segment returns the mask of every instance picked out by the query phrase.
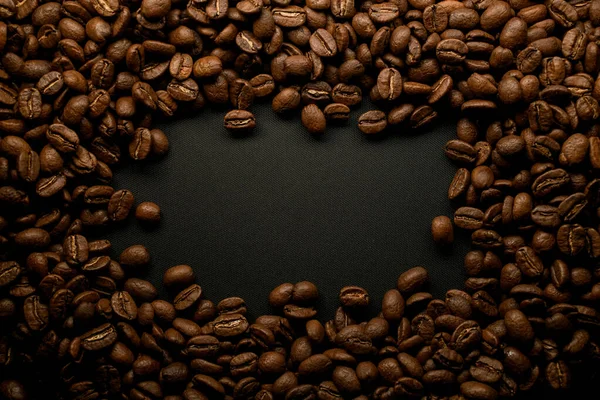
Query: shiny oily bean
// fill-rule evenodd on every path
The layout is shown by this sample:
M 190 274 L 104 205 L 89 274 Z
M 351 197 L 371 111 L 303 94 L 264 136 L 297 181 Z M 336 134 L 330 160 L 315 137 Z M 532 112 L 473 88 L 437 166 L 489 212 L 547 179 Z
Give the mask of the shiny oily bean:
M 358 124 L 359 130 L 365 134 L 377 134 L 382 132 L 387 126 L 387 118 L 384 112 L 377 110 L 374 110 L 366 112 L 359 117 Z

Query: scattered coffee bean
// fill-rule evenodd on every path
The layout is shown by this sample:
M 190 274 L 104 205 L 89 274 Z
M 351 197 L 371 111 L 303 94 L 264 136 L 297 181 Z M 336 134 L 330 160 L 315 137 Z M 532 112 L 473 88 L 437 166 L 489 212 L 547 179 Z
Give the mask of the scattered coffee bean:
M 155 224 L 159 223 L 161 219 L 161 212 L 160 208 L 156 203 L 150 202 L 143 202 L 138 205 L 136 209 L 135 214 L 137 220 L 144 223 Z

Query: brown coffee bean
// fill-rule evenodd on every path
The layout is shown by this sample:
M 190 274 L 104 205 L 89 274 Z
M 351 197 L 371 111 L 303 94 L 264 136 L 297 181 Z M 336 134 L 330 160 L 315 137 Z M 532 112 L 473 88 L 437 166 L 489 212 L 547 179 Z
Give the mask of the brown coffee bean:
M 433 239 L 436 244 L 441 245 L 448 245 L 453 243 L 454 239 L 454 235 L 452 223 L 450 219 L 446 216 L 437 216 L 432 221 L 431 230 Z
M 252 130 L 255 128 L 256 124 L 254 115 L 250 112 L 245 110 L 233 110 L 226 114 L 224 118 L 224 124 L 225 128 L 232 132 L 247 132 Z
M 79 144 L 79 138 L 77 134 L 72 130 L 66 126 L 61 124 L 54 124 L 50 125 L 46 134 L 46 137 L 51 145 L 60 152 L 65 153 L 74 152 L 77 148 Z
M 379 73 L 377 80 L 377 88 L 379 92 L 383 99 L 389 100 L 393 100 L 399 97 L 402 92 L 402 78 L 400 74 L 396 69 L 392 68 L 386 68 Z
M 398 290 L 402 293 L 412 293 L 416 292 L 420 290 L 428 283 L 429 279 L 428 273 L 426 269 L 422 267 L 414 267 L 403 273 L 399 277 L 397 283 Z
M 189 286 L 194 282 L 195 276 L 193 269 L 187 265 L 177 265 L 166 270 L 163 276 L 163 284 L 168 287 L 176 287 Z
M 117 331 L 114 326 L 108 323 L 106 323 L 87 332 L 81 336 L 81 346 L 84 350 L 93 351 L 97 351 L 106 348 L 110 346 L 116 342 L 118 336 Z
M 342 288 L 339 294 L 339 298 L 342 305 L 346 307 L 366 307 L 369 303 L 369 296 L 366 290 L 360 287 L 354 286 L 349 286 Z
M 150 261 L 150 256 L 148 250 L 144 246 L 140 245 L 134 245 L 127 248 L 120 254 L 119 261 L 121 265 L 127 268 L 140 268 L 146 266 Z
M 144 223 L 156 224 L 160 222 L 161 216 L 161 212 L 160 207 L 156 204 L 152 202 L 142 202 L 137 206 L 135 214 L 137 220 Z
M 497 391 L 490 386 L 480 382 L 472 381 L 468 381 L 461 384 L 460 389 L 461 393 L 467 398 L 492 400 L 496 399 L 498 395 Z
M 358 122 L 358 126 L 361 131 L 365 134 L 377 134 L 382 132 L 387 126 L 387 117 L 383 111 L 376 110 L 372 110 L 365 113 L 360 116 Z
M 237 336 L 243 333 L 248 329 L 249 325 L 246 319 L 242 315 L 238 314 L 222 314 L 214 320 L 214 332 L 217 336 L 224 337 L 228 337 Z
M 126 219 L 133 205 L 134 201 L 134 197 L 132 193 L 128 190 L 123 189 L 117 191 L 112 194 L 108 203 L 108 215 L 111 220 L 116 221 L 122 221 Z
M 184 310 L 194 305 L 198 301 L 202 294 L 202 290 L 200 286 L 196 284 L 194 284 L 181 291 L 175 298 L 173 302 L 175 309 L 179 311 Z
M 129 145 L 129 153 L 130 157 L 134 160 L 144 160 L 150 155 L 152 143 L 152 136 L 150 130 L 142 127 L 135 130 L 134 136 Z
M 314 104 L 309 104 L 303 108 L 301 117 L 303 125 L 308 132 L 312 134 L 324 134 L 326 127 L 326 119 L 324 113 L 320 110 L 318 106 Z
M 450 64 L 457 64 L 465 60 L 467 54 L 469 50 L 465 43 L 457 39 L 447 39 L 440 41 L 436 47 L 436 55 L 439 61 Z
M 334 38 L 326 29 L 319 28 L 312 34 L 309 41 L 311 49 L 320 57 L 331 57 L 337 55 L 337 46 Z
M 134 300 L 128 292 L 123 291 L 119 292 L 116 292 L 112 295 L 111 300 L 111 304 L 113 312 L 119 317 L 125 320 L 129 320 L 130 321 L 136 319 L 138 314 L 138 309 L 136 304 Z
M 339 123 L 346 122 L 349 118 L 350 111 L 349 107 L 343 104 L 339 103 L 331 103 L 326 106 L 323 111 L 325 116 L 327 120 L 332 122 Z
M 275 83 L 272 76 L 268 74 L 259 74 L 248 81 L 251 86 L 255 97 L 259 98 L 267 96 L 271 94 L 275 89 Z

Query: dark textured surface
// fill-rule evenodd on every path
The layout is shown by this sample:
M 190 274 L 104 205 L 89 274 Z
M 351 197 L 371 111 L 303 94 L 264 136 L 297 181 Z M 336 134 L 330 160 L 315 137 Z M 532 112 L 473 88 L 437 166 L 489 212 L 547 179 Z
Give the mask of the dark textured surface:
M 430 237 L 430 223 L 433 216 L 452 213 L 446 197 L 447 188 L 456 168 L 444 157 L 442 147 L 454 134 L 455 123 L 448 118 L 425 131 L 393 130 L 385 139 L 369 140 L 359 132 L 354 122 L 362 110 L 353 113 L 353 118 L 347 126 L 329 128 L 324 138 L 315 138 L 306 133 L 297 119 L 283 119 L 273 114 L 266 105 L 254 106 L 258 125 L 253 137 L 233 138 L 222 126 L 223 111 L 206 110 L 187 119 L 161 124 L 170 139 L 171 151 L 166 158 L 156 164 L 124 166 L 115 176 L 115 188 L 131 188 L 138 202 L 155 201 L 162 207 L 163 220 L 159 228 L 145 231 L 133 220 L 110 235 L 117 254 L 127 246 L 139 243 L 148 246 L 153 258 L 148 278 L 158 285 L 165 269 L 176 264 L 189 264 L 194 268 L 206 297 L 216 302 L 228 296 L 241 296 L 247 301 L 251 315 L 270 312 L 266 298 L 273 287 L 286 281 L 312 280 L 322 292 L 321 317 L 330 318 L 338 304 L 337 293 L 342 286 L 353 284 L 364 286 L 378 309 L 384 291 L 394 287 L 398 274 L 416 265 L 427 266 L 432 276 L 432 291 L 442 297 L 446 289 L 463 287 L 462 260 L 468 246 L 466 238 L 459 236 L 452 251 L 443 252 L 436 248 Z

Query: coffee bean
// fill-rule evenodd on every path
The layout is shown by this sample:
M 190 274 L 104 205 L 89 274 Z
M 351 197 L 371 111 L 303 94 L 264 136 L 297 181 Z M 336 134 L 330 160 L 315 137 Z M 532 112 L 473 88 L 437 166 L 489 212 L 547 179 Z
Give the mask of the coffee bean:
M 393 100 L 399 97 L 402 92 L 402 78 L 400 74 L 396 69 L 392 68 L 386 68 L 380 72 L 377 81 L 377 88 L 379 92 L 383 99 L 389 100 Z
M 467 54 L 469 50 L 465 43 L 457 39 L 446 39 L 441 41 L 440 41 L 436 47 L 436 55 L 438 60 L 445 63 L 452 64 L 457 64 L 465 60 Z
M 161 218 L 161 213 L 160 209 L 158 205 L 152 202 L 142 202 L 137 206 L 135 214 L 137 220 L 144 223 L 155 224 L 159 223 Z
M 108 205 L 108 214 L 110 219 L 114 221 L 122 221 L 126 219 L 133 205 L 134 201 L 134 197 L 132 193 L 128 190 L 122 189 L 114 192 L 110 198 Z
M 147 249 L 141 245 L 134 245 L 125 249 L 120 255 L 119 260 L 120 264 L 128 268 L 139 268 L 144 266 L 148 264 L 150 260 L 150 256 Z
M 338 18 L 352 18 L 356 12 L 354 2 L 349 0 L 331 0 L 331 10 L 334 16 Z
M 5 261 L 0 263 L 0 286 L 3 287 L 8 285 L 12 283 L 20 275 L 21 271 L 20 265 L 15 262 Z
M 339 296 L 340 301 L 344 307 L 363 307 L 369 305 L 369 296 L 367 292 L 362 288 L 354 286 L 348 286 L 341 289 Z
M 289 28 L 298 27 L 302 25 L 306 22 L 306 14 L 305 10 L 300 7 L 296 6 L 290 6 L 283 8 L 274 8 L 272 11 L 273 18 L 276 24 L 282 27 Z
M 426 269 L 422 267 L 414 267 L 403 273 L 402 273 L 398 279 L 397 286 L 399 291 L 403 293 L 412 293 L 416 292 L 420 290 L 428 283 L 429 279 L 428 273 Z
M 46 134 L 46 137 L 52 146 L 62 153 L 67 153 L 72 152 L 76 150 L 79 143 L 79 138 L 77 134 L 66 126 L 61 124 L 53 124 L 50 125 Z
M 25 182 L 32 183 L 36 181 L 39 175 L 40 169 L 40 160 L 38 155 L 35 151 L 31 150 L 29 151 L 20 153 L 17 159 L 17 170 L 19 175 Z
M 224 337 L 231 337 L 240 335 L 248 329 L 249 325 L 246 319 L 242 315 L 238 314 L 222 314 L 214 320 L 214 332 L 217 336 Z
M 117 339 L 117 332 L 114 326 L 108 323 L 106 323 L 87 332 L 81 336 L 81 347 L 86 350 L 91 351 L 97 351 L 108 347 L 112 345 Z
M 188 308 L 195 304 L 202 294 L 202 290 L 199 285 L 194 284 L 181 291 L 175 298 L 173 302 L 175 309 L 180 311 Z
M 308 132 L 312 134 L 324 134 L 326 127 L 326 119 L 324 113 L 320 110 L 318 106 L 314 104 L 308 104 L 303 108 L 301 117 L 303 125 Z
M 150 155 L 151 149 L 152 136 L 150 130 L 146 128 L 137 128 L 135 131 L 134 136 L 132 140 L 129 145 L 129 153 L 132 159 L 137 160 L 144 160 Z
M 225 128 L 232 132 L 245 132 L 250 131 L 254 129 L 256 125 L 255 119 L 253 114 L 248 111 L 244 110 L 234 110 L 227 113 L 224 118 L 224 124 Z
M 358 126 L 362 133 L 369 134 L 369 135 L 374 134 L 381 133 L 387 126 L 387 118 L 384 112 L 377 110 L 373 110 L 365 113 L 360 116 L 358 122 Z
M 445 153 L 448 158 L 457 163 L 463 165 L 468 165 L 474 162 L 476 155 L 476 150 L 472 146 L 465 142 L 458 140 L 451 140 L 446 144 Z
M 451 244 L 454 240 L 454 236 L 452 222 L 448 217 L 444 216 L 437 216 L 432 221 L 431 229 L 433 240 L 439 245 L 447 245 Z
M 113 293 L 111 299 L 111 303 L 112 309 L 115 314 L 122 319 L 131 321 L 137 318 L 138 310 L 137 306 L 134 300 L 128 292 L 122 291 Z
M 492 400 L 497 398 L 498 394 L 492 387 L 484 383 L 473 381 L 469 381 L 461 384 L 460 389 L 461 393 L 465 396 L 469 398 L 486 399 Z
M 332 121 L 338 123 L 344 122 L 348 120 L 350 111 L 349 107 L 343 104 L 339 103 L 331 103 L 326 106 L 323 111 L 325 116 L 328 121 Z
M 271 94 L 275 89 L 275 83 L 272 76 L 268 74 L 259 74 L 248 81 L 251 86 L 255 97 L 259 98 L 267 96 Z
M 362 92 L 360 88 L 356 86 L 340 83 L 333 87 L 332 92 L 332 99 L 334 102 L 343 104 L 349 106 L 353 106 L 361 103 L 362 99 Z
M 167 93 L 175 100 L 180 101 L 191 102 L 197 99 L 199 95 L 199 88 L 196 82 L 193 79 L 189 78 L 183 81 L 175 80 L 171 81 L 167 87 Z

